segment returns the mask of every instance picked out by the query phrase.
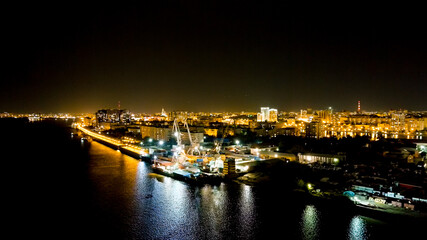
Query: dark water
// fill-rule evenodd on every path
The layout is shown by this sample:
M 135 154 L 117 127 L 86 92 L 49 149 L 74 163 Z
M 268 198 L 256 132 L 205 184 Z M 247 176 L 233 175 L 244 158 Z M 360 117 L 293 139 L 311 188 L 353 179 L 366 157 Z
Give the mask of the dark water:
M 210 186 L 197 187 L 165 177 L 153 175 L 149 164 L 137 160 L 95 142 L 84 144 L 71 138 L 67 126 L 71 122 L 57 121 L 46 121 L 34 123 L 12 123 L 2 121 L 1 132 L 2 142 L 3 182 L 6 202 L 3 206 L 8 213 L 3 216 L 7 223 L 8 234 L 14 238 L 37 237 L 61 239 L 65 238 L 150 239 L 347 239 L 399 239 L 423 234 L 424 220 L 406 221 L 377 219 L 373 216 L 362 216 L 337 206 L 315 204 L 275 186 L 254 187 L 232 183 Z

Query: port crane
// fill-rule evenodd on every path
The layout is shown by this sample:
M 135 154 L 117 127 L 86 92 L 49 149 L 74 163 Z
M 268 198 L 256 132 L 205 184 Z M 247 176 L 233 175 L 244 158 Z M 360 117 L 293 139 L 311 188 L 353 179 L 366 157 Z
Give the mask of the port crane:
M 227 126 L 223 132 L 222 137 L 220 140 L 221 141 L 215 141 L 215 153 L 219 155 L 222 147 L 223 142 L 229 128 L 229 125 L 227 125 Z
M 172 158 L 172 162 L 181 164 L 185 162 L 186 158 L 185 150 L 185 147 L 183 143 L 182 145 L 181 134 L 179 127 L 178 119 L 176 118 L 174 119 L 173 128 L 173 134 L 176 138 L 177 144 L 175 148 L 174 149 L 173 157 Z
M 186 129 L 188 136 L 190 144 L 190 146 L 187 151 L 186 153 L 185 150 L 185 146 L 182 142 L 181 136 L 181 132 L 179 126 L 179 120 L 175 118 L 173 126 L 173 133 L 177 140 L 177 147 L 175 148 L 175 152 L 173 156 L 173 160 L 174 162 L 183 163 L 185 160 L 187 155 L 192 155 L 196 154 L 199 155 L 201 154 L 200 149 L 200 143 L 193 140 L 191 134 L 186 118 L 182 121 L 185 129 Z
M 201 155 L 200 148 L 200 143 L 193 140 L 191 134 L 189 127 L 189 126 L 186 119 L 184 121 L 184 126 L 186 129 L 188 134 L 190 145 L 190 146 L 187 151 L 187 154 L 190 155 L 195 155 L 193 154 Z

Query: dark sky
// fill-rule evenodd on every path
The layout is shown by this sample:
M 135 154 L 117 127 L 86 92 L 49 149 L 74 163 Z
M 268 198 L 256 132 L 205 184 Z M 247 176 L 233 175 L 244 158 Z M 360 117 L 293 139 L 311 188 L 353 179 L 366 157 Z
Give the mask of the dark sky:
M 92 112 L 105 107 L 115 107 L 120 100 L 121 106 L 135 112 L 160 112 L 163 106 L 166 110 L 211 111 L 258 111 L 260 106 L 269 106 L 288 111 L 304 108 L 323 109 L 331 106 L 338 110 L 356 110 L 357 100 L 362 101 L 362 110 L 387 110 L 392 109 L 427 110 L 426 92 L 427 80 L 427 57 L 426 16 L 416 7 L 374 10 L 369 6 L 341 6 L 325 11 L 315 7 L 311 10 L 285 5 L 276 5 L 259 2 L 239 1 L 223 4 L 192 1 L 171 3 L 160 1 L 148 4 L 144 1 L 130 1 L 125 4 L 63 2 L 59 3 L 34 3 L 30 6 L 20 2 L 13 6 L 3 6 L 1 17 L 3 71 L 0 92 L 0 112 Z

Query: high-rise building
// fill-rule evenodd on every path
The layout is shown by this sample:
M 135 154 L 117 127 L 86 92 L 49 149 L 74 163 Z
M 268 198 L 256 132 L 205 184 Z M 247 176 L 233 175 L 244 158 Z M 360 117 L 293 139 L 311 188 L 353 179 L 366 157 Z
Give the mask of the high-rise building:
M 405 129 L 405 121 L 406 113 L 403 111 L 396 111 L 391 113 L 391 124 L 396 130 L 401 131 Z
M 278 110 L 276 109 L 270 109 L 269 112 L 269 116 L 268 121 L 271 122 L 277 122 L 278 112 Z
M 322 137 L 324 137 L 323 132 L 323 124 L 317 121 L 312 121 L 306 125 L 306 137 L 310 138 L 314 138 L 318 139 Z
M 140 130 L 142 138 L 147 137 L 149 137 L 155 140 L 158 140 L 169 141 L 172 136 L 172 130 L 170 127 L 166 126 L 141 126 L 141 128 Z
M 262 120 L 260 121 L 264 122 L 268 120 L 269 118 L 269 107 L 261 107 L 261 112 Z
M 257 115 L 257 122 L 263 122 L 263 114 L 260 112 L 258 112 Z
M 327 123 L 331 123 L 332 119 L 332 112 L 329 108 L 328 110 L 323 110 L 317 111 L 318 116 L 321 121 Z
M 271 109 L 268 107 L 261 107 L 261 111 L 257 114 L 257 121 L 260 122 L 266 122 L 264 121 L 271 122 L 277 122 L 278 110 L 276 109 Z
M 101 123 L 119 123 L 123 124 L 130 123 L 130 114 L 128 110 L 124 109 L 101 109 L 96 112 L 96 120 L 98 125 Z

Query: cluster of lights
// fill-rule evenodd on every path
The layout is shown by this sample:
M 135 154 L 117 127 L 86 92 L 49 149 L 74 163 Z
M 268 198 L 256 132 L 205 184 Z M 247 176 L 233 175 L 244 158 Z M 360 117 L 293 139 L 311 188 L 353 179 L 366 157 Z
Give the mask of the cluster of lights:
M 123 145 L 120 141 L 110 137 L 107 137 L 89 130 L 79 125 L 77 125 L 77 128 L 84 133 L 94 138 L 99 139 L 103 141 L 107 142 L 118 147 L 120 147 L 129 151 L 133 152 L 137 154 L 145 155 L 147 154 L 146 150 L 140 147 L 133 145 Z
M 124 137 L 123 136 L 122 141 L 128 143 L 132 143 L 132 144 L 136 143 L 136 140 L 132 138 L 128 137 Z
M 110 137 L 107 137 L 89 130 L 79 125 L 77 125 L 77 127 L 79 130 L 92 137 L 103 140 L 103 141 L 107 142 L 116 146 L 120 146 L 122 145 L 121 141 L 115 139 Z

